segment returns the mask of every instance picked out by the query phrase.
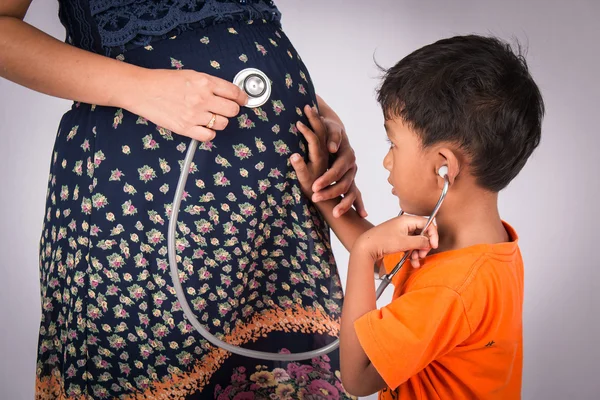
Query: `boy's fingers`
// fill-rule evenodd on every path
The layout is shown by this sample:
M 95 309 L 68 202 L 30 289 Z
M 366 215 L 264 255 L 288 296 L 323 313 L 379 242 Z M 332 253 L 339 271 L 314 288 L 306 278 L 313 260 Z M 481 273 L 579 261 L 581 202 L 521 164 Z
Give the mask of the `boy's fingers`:
M 425 226 L 427 221 L 424 217 L 409 215 L 404 214 L 404 215 L 396 217 L 395 218 L 398 222 L 404 229 L 406 234 L 410 235 L 414 235 L 417 231 L 422 230 Z
M 308 150 L 309 158 L 311 162 L 317 162 L 321 154 L 320 147 L 320 140 L 314 132 L 304 124 L 298 120 L 297 125 L 299 130 L 303 135 L 307 141 L 308 145 Z
M 305 107 L 305 113 L 307 117 L 311 127 L 314 132 L 320 140 L 325 140 L 327 135 L 327 129 L 324 124 L 318 113 L 315 109 L 307 105 Z
M 419 268 L 420 266 L 419 258 L 419 254 L 416 252 L 414 252 L 411 254 L 410 261 L 413 268 Z
M 298 179 L 302 185 L 310 179 L 309 172 L 308 168 L 303 158 L 298 154 L 294 154 L 290 157 L 290 161 L 296 173 Z
M 403 218 L 406 224 L 407 232 L 410 235 L 414 234 L 415 232 L 423 229 L 427 223 L 428 219 L 423 217 L 415 216 L 410 216 L 404 215 L 399 218 Z M 421 235 L 425 235 L 429 238 L 432 248 L 437 248 L 439 243 L 439 237 L 438 233 L 437 228 L 435 224 L 431 223 L 428 228 L 426 232 L 421 232 Z
M 433 223 L 430 225 L 425 233 L 429 238 L 431 245 L 432 248 L 437 249 L 439 244 L 439 236 L 437 228 Z
M 407 236 L 406 239 L 407 248 L 404 250 L 416 250 L 429 249 L 431 246 L 428 238 L 424 236 Z M 416 254 L 418 257 L 418 252 L 414 251 L 412 255 Z
M 421 235 L 424 235 L 428 237 L 430 241 L 432 249 L 433 248 L 437 248 L 439 243 L 439 235 L 437 230 L 437 226 L 432 222 L 429 226 L 425 232 L 421 232 Z M 417 224 L 419 225 L 418 229 L 423 229 L 426 224 L 428 220 L 428 218 L 419 218 L 422 220 Z

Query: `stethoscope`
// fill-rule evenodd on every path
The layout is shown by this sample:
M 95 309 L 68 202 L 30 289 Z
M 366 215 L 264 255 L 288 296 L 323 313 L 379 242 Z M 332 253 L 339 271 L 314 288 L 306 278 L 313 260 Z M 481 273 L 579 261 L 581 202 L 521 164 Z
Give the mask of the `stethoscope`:
M 444 179 L 444 185 L 439 199 L 425 226 L 421 232 L 425 232 L 433 222 L 447 194 L 449 188 L 448 167 L 444 165 L 438 169 L 438 175 Z M 376 293 L 376 299 L 378 300 L 382 294 L 391 282 L 393 278 L 401 268 L 408 258 L 412 255 L 413 251 L 405 252 L 405 254 L 392 270 L 391 272 L 380 277 L 381 282 L 378 287 Z M 402 216 L 405 212 L 401 210 L 398 216 Z
M 191 164 L 199 142 L 192 139 L 188 148 L 183 164 L 174 197 L 171 216 L 168 228 L 168 254 L 170 273 L 178 300 L 187 319 L 200 335 L 213 345 L 235 354 L 257 359 L 276 361 L 296 361 L 310 359 L 330 353 L 339 347 L 339 339 L 320 348 L 308 352 L 283 354 L 253 350 L 229 344 L 219 339 L 212 334 L 198 321 L 189 304 L 179 278 L 178 264 L 176 259 L 175 242 L 178 215 Z M 233 83 L 246 92 L 249 99 L 246 107 L 253 108 L 259 107 L 267 102 L 271 94 L 271 81 L 262 71 L 252 68 L 241 70 L 234 78 Z M 390 273 L 381 277 L 382 281 L 377 290 L 377 300 L 413 251 L 406 253 L 401 260 Z M 423 231 L 427 229 L 435 217 L 447 193 L 449 184 L 447 167 L 441 167 L 439 173 L 445 180 L 444 188 L 441 196 Z

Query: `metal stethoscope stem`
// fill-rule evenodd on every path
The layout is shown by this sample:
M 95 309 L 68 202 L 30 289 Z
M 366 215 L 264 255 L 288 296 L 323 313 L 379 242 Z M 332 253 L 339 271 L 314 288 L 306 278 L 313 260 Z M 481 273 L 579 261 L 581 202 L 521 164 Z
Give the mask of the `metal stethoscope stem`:
M 213 345 L 238 355 L 256 359 L 278 361 L 296 361 L 309 359 L 330 353 L 339 347 L 339 339 L 321 348 L 306 352 L 289 354 L 258 351 L 244 348 L 227 343 L 210 333 L 197 319 L 188 302 L 180 280 L 176 251 L 176 232 L 178 215 L 190 168 L 199 142 L 191 139 L 183 164 L 174 197 L 168 229 L 168 257 L 171 276 L 178 301 L 188 321 L 198 332 L 204 338 Z M 254 108 L 259 107 L 268 101 L 271 94 L 271 83 L 267 76 L 260 70 L 249 68 L 239 72 L 232 81 L 247 93 L 249 97 L 247 107 Z
M 247 349 L 227 343 L 219 339 L 209 332 L 198 320 L 194 314 L 188 302 L 179 278 L 177 258 L 175 248 L 175 236 L 177 224 L 177 220 L 183 193 L 189 172 L 190 166 L 198 144 L 197 140 L 191 140 L 183 165 L 172 206 L 172 211 L 168 229 L 168 256 L 172 280 L 178 300 L 187 319 L 198 332 L 208 341 L 215 346 L 219 347 L 232 353 L 252 358 L 277 361 L 295 361 L 309 359 L 326 354 L 336 349 L 339 345 L 339 339 L 326 346 L 312 351 L 301 353 L 287 354 L 266 352 Z
M 330 353 L 339 347 L 339 338 L 323 347 L 307 352 L 287 354 L 258 351 L 244 348 L 227 343 L 210 333 L 197 319 L 188 302 L 179 277 L 176 249 L 176 235 L 178 215 L 190 168 L 199 142 L 191 139 L 184 161 L 174 197 L 168 228 L 168 257 L 170 269 L 170 273 L 178 301 L 187 319 L 200 335 L 213 345 L 235 354 L 256 359 L 289 362 L 310 359 Z M 271 95 L 271 83 L 267 76 L 257 69 L 249 68 L 238 73 L 234 79 L 234 83 L 244 90 L 249 96 L 249 101 L 247 107 L 254 108 L 263 105 Z M 379 286 L 377 290 L 377 300 L 411 253 L 407 253 L 391 273 L 382 277 L 383 282 Z M 448 190 L 448 182 L 446 177 L 446 183 L 441 197 L 427 224 L 427 228 L 437 213 Z
M 401 259 L 392 270 L 389 274 L 385 274 L 380 278 L 381 282 L 378 287 L 376 293 L 376 299 L 378 300 L 385 290 L 389 285 L 396 274 L 401 268 L 409 257 L 412 255 L 413 251 L 407 251 Z M 449 187 L 449 180 L 446 172 L 443 177 L 444 183 L 442 193 L 432 213 L 429 217 L 427 223 L 422 231 L 425 232 L 433 222 L 447 194 Z M 405 212 L 401 211 L 399 215 L 400 216 Z

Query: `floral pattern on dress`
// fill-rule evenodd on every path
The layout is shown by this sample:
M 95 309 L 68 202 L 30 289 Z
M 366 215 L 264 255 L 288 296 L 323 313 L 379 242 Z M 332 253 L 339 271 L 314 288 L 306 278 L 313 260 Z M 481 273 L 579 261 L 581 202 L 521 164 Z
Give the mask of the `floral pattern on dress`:
M 260 399 L 271 400 L 287 400 L 296 398 L 306 400 L 338 400 L 343 397 L 345 390 L 339 381 L 340 375 L 339 371 L 332 371 L 329 357 L 325 356 L 313 358 L 310 365 L 295 363 L 289 363 L 285 369 L 280 367 L 270 370 L 267 366 L 257 365 L 255 371 L 247 371 L 245 367 L 237 367 L 232 375 L 230 385 L 225 387 L 217 386 L 215 390 L 215 398 L 219 400 L 256 400 Z M 333 385 L 330 381 L 335 377 Z
M 198 334 L 184 316 L 172 285 L 167 250 L 167 232 L 173 196 L 190 140 L 123 109 L 76 103 L 62 118 L 52 155 L 44 225 L 40 243 L 41 316 L 36 385 L 36 399 L 160 399 L 249 398 L 351 399 L 340 384 L 338 350 L 313 360 L 285 363 L 248 359 L 214 347 Z M 306 142 L 294 127 L 297 120 L 309 123 L 300 109 L 317 101 L 308 73 L 290 42 L 277 27 L 264 21 L 215 25 L 122 53 L 117 59 L 149 68 L 192 69 L 230 79 L 241 69 L 252 66 L 263 70 L 273 81 L 271 101 L 256 109 L 245 108 L 213 141 L 200 144 L 191 165 L 177 223 L 175 246 L 180 279 L 189 303 L 201 323 L 219 338 L 234 345 L 271 352 L 304 352 L 324 346 L 338 337 L 343 293 L 325 221 L 301 191 L 288 157 L 295 152 L 307 156 Z M 303 81 L 302 90 L 293 82 Z

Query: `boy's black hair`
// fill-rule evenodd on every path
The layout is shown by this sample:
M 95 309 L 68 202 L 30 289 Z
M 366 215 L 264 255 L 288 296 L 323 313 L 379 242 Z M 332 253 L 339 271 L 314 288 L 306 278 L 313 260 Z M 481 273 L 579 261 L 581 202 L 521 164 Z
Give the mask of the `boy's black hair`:
M 386 119 L 401 118 L 420 136 L 423 146 L 427 147 L 439 142 L 450 142 L 459 145 L 469 157 L 472 171 L 480 186 L 494 192 L 502 190 L 517 176 L 540 141 L 542 120 L 545 109 L 540 91 L 529 73 L 526 61 L 519 51 L 516 55 L 509 45 L 496 38 L 470 35 L 444 39 L 416 50 L 385 72 L 383 82 L 377 92 Z

